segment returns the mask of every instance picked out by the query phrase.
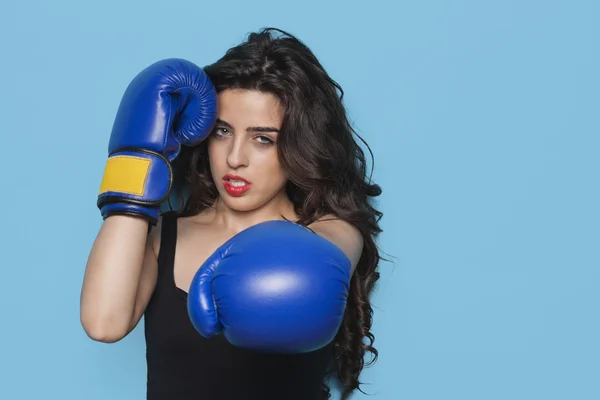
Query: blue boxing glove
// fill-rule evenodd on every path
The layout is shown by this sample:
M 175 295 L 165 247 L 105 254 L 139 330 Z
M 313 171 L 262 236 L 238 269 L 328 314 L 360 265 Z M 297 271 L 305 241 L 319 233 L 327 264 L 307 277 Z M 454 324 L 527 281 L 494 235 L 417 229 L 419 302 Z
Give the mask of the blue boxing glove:
M 191 62 L 181 59 L 165 59 L 149 66 L 136 76 L 127 88 L 121 101 L 114 123 L 108 149 L 109 153 L 98 197 L 97 204 L 104 220 L 111 215 L 131 215 L 145 217 L 153 226 L 157 223 L 161 204 L 169 195 L 173 180 L 171 163 L 178 155 L 182 145 L 194 146 L 201 143 L 210 133 L 216 121 L 217 96 L 214 86 L 202 69 Z
M 335 338 L 344 316 L 350 283 L 351 261 L 337 246 L 302 226 L 291 222 L 283 221 L 268 221 L 253 226 L 234 236 L 211 255 L 195 274 L 188 293 L 188 313 L 193 326 L 203 336 L 208 338 L 222 333 L 232 345 L 262 352 L 277 353 L 300 353 L 309 352 L 325 346 Z

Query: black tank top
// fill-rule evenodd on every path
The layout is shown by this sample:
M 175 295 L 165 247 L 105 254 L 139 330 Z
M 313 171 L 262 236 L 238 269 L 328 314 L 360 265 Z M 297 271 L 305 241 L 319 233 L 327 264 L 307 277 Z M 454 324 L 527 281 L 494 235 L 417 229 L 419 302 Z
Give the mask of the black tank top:
M 173 213 L 163 214 L 160 251 L 158 257 L 158 278 L 155 291 L 144 314 L 147 368 L 147 400 L 238 400 L 253 399 L 320 400 L 324 398 L 322 390 L 327 368 L 331 360 L 331 344 L 314 352 L 295 355 L 282 355 L 264 354 L 234 347 L 221 335 L 208 339 L 202 337 L 192 326 L 187 313 L 187 293 L 175 286 L 174 277 L 174 261 L 177 236 L 177 220 Z

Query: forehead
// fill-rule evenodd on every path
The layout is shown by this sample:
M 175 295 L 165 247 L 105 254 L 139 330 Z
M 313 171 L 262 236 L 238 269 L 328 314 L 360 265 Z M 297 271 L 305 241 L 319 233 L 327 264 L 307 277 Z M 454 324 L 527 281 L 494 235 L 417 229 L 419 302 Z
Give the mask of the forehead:
M 266 124 L 275 125 L 280 125 L 283 115 L 283 108 L 275 95 L 254 90 L 228 89 L 218 94 L 218 114 L 219 118 L 233 125 L 262 125 Z

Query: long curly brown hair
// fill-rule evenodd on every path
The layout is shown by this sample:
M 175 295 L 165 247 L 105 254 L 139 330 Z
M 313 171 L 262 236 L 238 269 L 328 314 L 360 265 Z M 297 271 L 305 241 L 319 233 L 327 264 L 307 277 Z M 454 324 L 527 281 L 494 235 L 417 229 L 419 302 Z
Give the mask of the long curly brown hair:
M 368 144 L 355 132 L 348 120 L 343 102 L 344 91 L 327 73 L 310 49 L 295 37 L 284 31 L 274 28 L 266 28 L 249 35 L 246 41 L 228 50 L 222 58 L 204 69 L 218 92 L 235 88 L 255 90 L 274 94 L 284 107 L 283 122 L 277 143 L 280 160 L 289 177 L 286 191 L 300 217 L 299 224 L 307 225 L 327 215 L 333 215 L 352 224 L 361 231 L 364 242 L 363 252 L 352 279 L 344 319 L 333 343 L 333 361 L 329 368 L 329 375 L 338 379 L 342 392 L 342 399 L 346 399 L 357 389 L 361 391 L 359 377 L 364 367 L 376 361 L 379 353 L 373 345 L 375 337 L 371 331 L 373 313 L 370 296 L 379 277 L 378 266 L 381 259 L 375 240 L 381 229 L 378 223 L 383 214 L 373 206 L 373 198 L 381 194 L 381 188 L 368 179 L 364 152 L 355 138 L 365 145 L 372 157 Z M 173 187 L 184 188 L 183 202 L 180 206 L 180 215 L 194 215 L 213 205 L 218 193 L 211 176 L 206 143 L 192 148 L 184 148 L 173 167 L 180 172 L 174 175 L 180 178 Z M 330 387 L 324 381 L 323 388 L 324 399 L 330 397 Z M 365 363 L 367 353 L 371 354 L 371 360 Z

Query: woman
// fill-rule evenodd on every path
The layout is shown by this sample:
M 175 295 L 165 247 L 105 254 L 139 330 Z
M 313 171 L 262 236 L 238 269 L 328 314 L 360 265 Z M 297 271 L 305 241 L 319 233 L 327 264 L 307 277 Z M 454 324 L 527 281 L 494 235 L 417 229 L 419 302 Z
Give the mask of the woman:
M 359 387 L 359 377 L 364 365 L 363 358 L 368 351 L 376 358 L 369 296 L 379 276 L 377 269 L 380 258 L 374 239 L 381 231 L 378 224 L 381 214 L 369 202 L 382 192 L 378 186 L 367 181 L 364 153 L 355 140 L 342 103 L 343 89 L 329 77 L 311 51 L 297 39 L 282 31 L 271 28 L 250 35 L 247 41 L 229 50 L 222 59 L 203 69 L 218 92 L 217 119 L 208 136 L 197 143 L 165 157 L 172 162 L 174 180 L 168 205 L 152 230 L 153 217 L 141 218 L 139 209 L 112 214 L 109 202 L 100 203 L 105 220 L 91 251 L 82 290 L 81 317 L 84 328 L 91 338 L 105 342 L 116 342 L 134 329 L 141 317 L 145 316 L 148 370 L 148 399 L 319 399 L 328 397 L 327 375 L 339 379 L 344 400 Z M 269 220 L 288 220 L 304 226 L 338 246 L 352 263 L 350 287 L 343 321 L 333 341 L 317 350 L 293 355 L 261 353 L 233 346 L 221 335 L 207 339 L 198 334 L 189 321 L 186 301 L 189 289 L 200 265 L 224 242 L 248 228 Z

